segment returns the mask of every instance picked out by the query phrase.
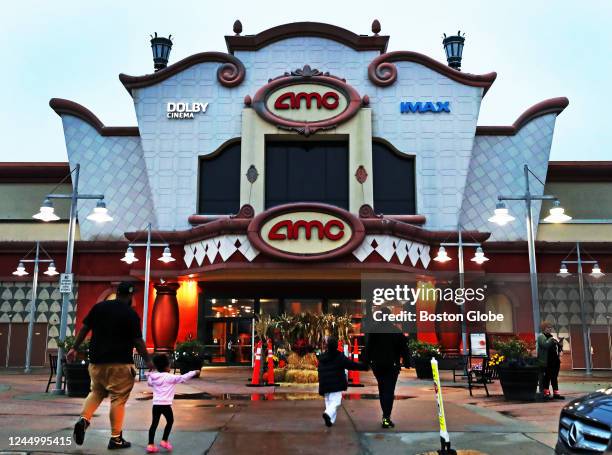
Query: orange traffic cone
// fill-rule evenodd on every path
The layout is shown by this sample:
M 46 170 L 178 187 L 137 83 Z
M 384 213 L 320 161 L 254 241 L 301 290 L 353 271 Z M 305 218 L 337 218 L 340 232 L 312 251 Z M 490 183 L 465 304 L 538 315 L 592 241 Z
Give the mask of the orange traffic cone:
M 360 383 L 360 374 L 358 370 L 354 370 L 349 373 L 349 387 L 364 387 L 364 384 Z M 359 360 L 359 350 L 358 343 L 356 338 L 354 338 L 353 353 L 353 361 L 358 362 Z
M 267 348 L 268 352 L 267 357 L 267 386 L 276 386 L 279 384 L 275 384 L 274 375 L 274 365 L 273 354 L 272 343 L 271 339 L 268 339 L 267 344 Z
M 255 355 L 255 359 L 251 381 L 247 386 L 255 387 L 262 386 L 260 383 L 260 378 L 261 358 L 262 344 L 261 340 L 257 343 Z
M 338 351 L 343 353 L 344 351 L 343 344 L 341 340 L 339 340 L 338 343 Z

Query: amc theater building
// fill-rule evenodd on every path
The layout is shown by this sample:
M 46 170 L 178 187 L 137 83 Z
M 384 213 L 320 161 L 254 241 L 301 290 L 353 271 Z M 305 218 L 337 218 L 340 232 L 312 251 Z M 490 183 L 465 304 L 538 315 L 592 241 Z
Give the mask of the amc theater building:
M 511 126 L 480 125 L 478 114 L 497 73 L 469 74 L 412 51 L 387 51 L 389 37 L 377 33 L 362 36 L 329 24 L 291 23 L 255 34 L 226 36 L 227 51 L 201 52 L 144 76 L 118 75 L 124 89 L 107 95 L 132 97 L 138 125 L 106 126 L 92 111 L 74 101 L 54 97 L 49 104 L 61 119 L 69 164 L 0 165 L 6 217 L 0 247 L 0 321 L 6 326 L 25 321 L 30 277 L 18 279 L 10 274 L 21 257 L 40 239 L 62 272 L 66 240 L 66 207 L 55 204 L 61 220 L 52 226 L 30 222 L 47 192 L 59 183 L 70 190 L 70 180 L 61 180 L 78 163 L 81 169 L 79 192 L 102 193 L 114 221 L 100 226 L 85 219 L 94 202 L 80 201 L 75 264 L 76 286 L 69 320 L 72 333 L 93 304 L 113 294 L 117 281 L 144 279 L 144 248 L 133 248 L 140 261 L 129 265 L 121 261 L 129 242 L 146 240 L 146 225 L 153 224 L 153 241 L 169 243 L 174 261 L 166 265 L 156 260 L 163 250 L 154 248 L 149 309 L 149 346 L 161 344 L 153 336 L 181 341 L 191 336 L 204 342 L 216 363 L 250 363 L 254 314 L 314 312 L 349 313 L 359 324 L 361 274 L 373 272 L 428 273 L 457 270 L 457 249 L 446 249 L 454 260 L 443 264 L 433 261 L 441 242 L 456 242 L 459 225 L 465 239 L 481 243 L 489 261 L 481 266 L 470 261 L 474 249 L 466 248 L 466 270 L 484 273 L 529 273 L 523 204 L 508 204 L 517 219 L 503 228 L 488 222 L 500 194 L 522 194 L 524 164 L 547 186 L 532 184 L 533 194 L 554 193 L 573 217 L 587 221 L 559 226 L 539 223 L 537 250 L 539 272 L 553 274 L 578 239 L 605 271 L 612 269 L 611 226 L 602 220 L 612 218 L 609 163 L 555 163 L 548 160 L 557 117 L 569 105 L 566 97 L 547 99 L 525 109 Z M 533 321 L 516 313 L 532 314 L 529 288 L 508 286 L 489 293 L 483 307 L 505 313 L 505 323 L 476 328 L 491 335 L 533 336 Z M 541 318 L 553 321 L 560 335 L 573 335 L 581 323 L 574 282 L 540 287 Z M 603 281 L 588 286 L 588 325 L 593 327 L 593 347 L 599 368 L 611 368 L 607 317 L 612 314 L 612 288 Z M 41 349 L 55 349 L 60 298 L 54 281 L 43 280 L 37 320 L 47 335 Z M 159 294 L 176 296 L 179 312 L 153 317 Z M 534 219 L 544 218 L 548 205 L 534 209 Z M 458 340 L 444 339 L 445 349 L 458 349 Z M 565 349 L 582 346 L 579 334 Z M 585 362 L 572 354 L 575 369 Z M 142 284 L 137 307 L 142 314 Z

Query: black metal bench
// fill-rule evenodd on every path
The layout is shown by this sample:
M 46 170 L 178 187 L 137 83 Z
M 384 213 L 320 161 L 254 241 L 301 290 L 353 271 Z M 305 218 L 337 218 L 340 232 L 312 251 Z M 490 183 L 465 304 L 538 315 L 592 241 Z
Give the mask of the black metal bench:
M 442 371 L 452 371 L 453 375 L 453 382 L 456 382 L 457 377 L 463 378 L 467 378 L 467 368 L 469 356 L 457 355 L 450 355 L 448 356 L 443 356 L 443 358 L 439 360 L 439 364 L 438 368 Z
M 468 368 L 467 373 L 468 385 L 470 396 L 473 396 L 472 392 L 472 388 L 478 386 L 484 387 L 487 397 L 490 397 L 487 385 L 492 383 L 494 379 L 499 379 L 498 372 L 496 368 L 489 366 L 489 358 L 483 358 L 481 368 Z

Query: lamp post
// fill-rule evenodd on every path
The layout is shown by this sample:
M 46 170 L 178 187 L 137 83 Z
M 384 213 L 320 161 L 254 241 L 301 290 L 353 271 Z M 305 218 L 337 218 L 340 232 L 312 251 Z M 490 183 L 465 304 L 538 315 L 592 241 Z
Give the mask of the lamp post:
M 39 212 L 32 217 L 46 222 L 59 220 L 59 216 L 55 215 L 52 200 L 55 199 L 70 199 L 70 208 L 66 262 L 65 274 L 69 276 L 72 283 L 72 267 L 74 248 L 74 239 L 76 227 L 78 200 L 85 199 L 98 201 L 92 213 L 86 217 L 88 220 L 95 221 L 100 223 L 112 220 L 105 205 L 103 194 L 79 194 L 78 189 L 80 169 L 80 164 L 77 163 L 71 174 L 74 173 L 73 186 L 72 194 L 47 194 Z M 66 338 L 68 310 L 72 285 L 68 292 L 62 292 L 62 301 L 59 336 L 59 341 L 63 342 Z M 60 395 L 65 393 L 62 389 L 63 368 L 62 359 L 64 354 L 63 348 L 58 347 L 58 359 L 56 373 L 56 382 L 52 393 Z
M 448 66 L 459 71 L 461 70 L 462 53 L 463 51 L 465 39 L 465 33 L 462 35 L 460 31 L 458 31 L 457 35 L 449 36 L 447 37 L 444 33 L 443 45 L 446 54 Z
M 553 200 L 553 206 L 550 210 L 550 215 L 543 220 L 553 223 L 561 223 L 571 220 L 570 216 L 566 215 L 557 198 L 551 195 L 533 195 L 530 190 L 529 177 L 530 174 L 538 180 L 543 186 L 545 185 L 529 168 L 526 163 L 524 166 L 524 175 L 525 193 L 518 195 L 498 195 L 498 202 L 493 216 L 488 221 L 497 223 L 498 225 L 502 226 L 516 219 L 509 214 L 507 209 L 503 201 L 519 200 L 525 202 L 527 237 L 529 260 L 531 292 L 532 309 L 534 329 L 534 336 L 539 332 L 540 320 L 539 297 L 538 292 L 537 273 L 535 253 L 535 237 L 533 225 L 532 201 Z
M 17 268 L 12 275 L 21 276 L 29 275 L 25 268 L 24 263 L 33 263 L 34 265 L 32 290 L 31 294 L 28 329 L 27 337 L 25 366 L 24 373 L 31 373 L 31 357 L 33 337 L 34 324 L 36 309 L 38 283 L 39 263 L 49 263 L 48 269 L 43 273 L 49 276 L 53 276 L 58 275 L 54 262 L 45 251 L 48 259 L 40 259 L 40 242 L 37 241 L 35 248 L 35 259 L 27 259 L 29 252 L 19 262 Z
M 148 306 L 149 296 L 150 278 L 151 248 L 154 247 L 165 247 L 162 255 L 158 260 L 165 263 L 176 261 L 171 255 L 170 249 L 168 243 L 151 243 L 152 224 L 148 223 L 146 231 L 147 231 L 147 239 L 146 243 L 131 243 L 129 244 L 125 254 L 121 261 L 131 264 L 138 261 L 133 251 L 133 247 L 146 247 L 145 268 L 145 279 L 144 292 L 143 313 L 142 330 L 143 338 L 146 342 L 147 337 L 148 321 Z
M 446 262 L 452 260 L 447 254 L 445 248 L 447 246 L 457 247 L 458 251 L 459 285 L 462 290 L 465 286 L 464 273 L 464 262 L 463 247 L 475 247 L 477 248 L 475 256 L 470 260 L 480 265 L 490 259 L 485 257 L 480 243 L 475 242 L 471 243 L 467 243 L 463 242 L 462 230 L 463 226 L 459 225 L 457 230 L 458 232 L 458 242 L 451 243 L 447 242 L 440 243 L 440 247 L 437 256 L 433 259 L 438 262 Z M 465 318 L 465 306 L 460 304 L 462 315 L 463 315 L 461 324 L 462 338 L 462 355 L 467 355 L 467 324 Z
M 591 275 L 596 278 L 598 278 L 604 275 L 601 271 L 597 261 L 593 260 L 584 260 L 581 255 L 580 242 L 576 242 L 576 260 L 571 261 L 566 259 L 572 253 L 571 251 L 561 263 L 560 271 L 558 275 L 564 278 L 570 276 L 567 266 L 569 264 L 576 264 L 578 277 L 581 320 L 585 361 L 585 375 L 592 375 L 592 363 L 590 345 L 589 333 L 586 321 L 586 314 L 584 290 L 583 264 L 593 264 Z

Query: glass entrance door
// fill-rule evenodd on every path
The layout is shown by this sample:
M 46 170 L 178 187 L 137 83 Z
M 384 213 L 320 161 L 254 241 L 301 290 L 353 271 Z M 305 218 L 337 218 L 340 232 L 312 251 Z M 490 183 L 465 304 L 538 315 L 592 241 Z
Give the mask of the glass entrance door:
M 250 365 L 252 353 L 252 318 L 211 318 L 206 321 L 205 338 L 205 348 L 207 353 L 211 355 L 213 364 L 221 364 Z

